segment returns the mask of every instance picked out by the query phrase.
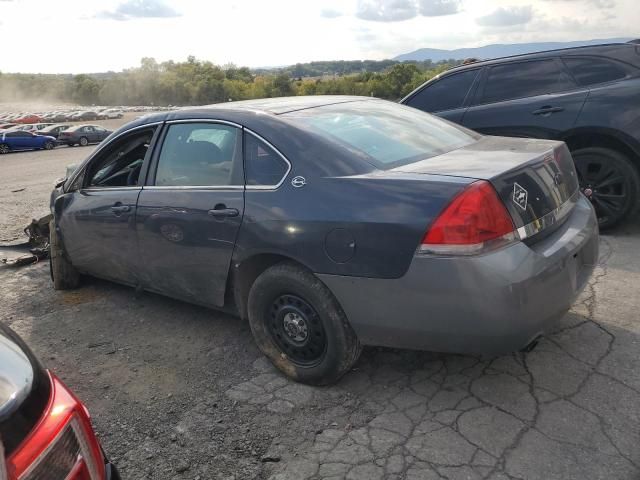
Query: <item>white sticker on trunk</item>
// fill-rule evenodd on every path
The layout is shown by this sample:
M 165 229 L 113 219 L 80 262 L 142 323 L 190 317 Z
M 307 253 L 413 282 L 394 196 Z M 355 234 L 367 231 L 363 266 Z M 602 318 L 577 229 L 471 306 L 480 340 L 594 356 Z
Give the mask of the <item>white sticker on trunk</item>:
M 528 191 L 516 182 L 515 181 L 513 191 L 513 202 L 517 205 L 524 210 L 526 210 L 528 198 Z

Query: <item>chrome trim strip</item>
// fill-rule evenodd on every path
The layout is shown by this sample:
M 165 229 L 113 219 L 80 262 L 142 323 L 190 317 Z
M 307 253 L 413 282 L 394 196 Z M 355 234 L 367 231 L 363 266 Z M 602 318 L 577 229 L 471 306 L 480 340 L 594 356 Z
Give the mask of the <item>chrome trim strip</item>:
M 245 186 L 241 185 L 212 186 L 207 185 L 199 186 L 178 186 L 162 185 L 158 186 L 155 185 L 151 186 L 144 186 L 142 190 L 208 190 L 231 190 L 235 191 L 240 190 L 244 190 Z
M 90 161 L 104 149 L 114 141 L 124 135 L 137 130 L 154 126 L 161 125 L 165 122 L 159 120 L 158 122 L 154 122 L 136 126 L 120 133 L 105 143 L 105 141 L 100 142 L 96 148 L 78 167 L 74 172 L 71 178 L 67 179 L 65 183 L 71 184 L 76 181 L 77 178 L 80 173 Z
M 275 190 L 279 188 L 284 182 L 292 169 L 292 164 L 275 146 L 258 134 L 249 129 L 245 128 L 243 129 L 249 134 L 268 145 L 272 149 L 284 160 L 287 165 L 287 170 L 280 181 L 274 185 L 246 185 L 246 190 Z
M 561 205 L 554 210 L 528 224 L 518 228 L 517 231 L 520 241 L 532 236 L 540 232 L 550 226 L 558 223 L 564 219 L 569 214 L 573 207 L 577 202 L 581 193 L 578 189 L 574 194 Z
M 87 191 L 91 192 L 98 191 L 117 191 L 128 190 L 126 191 L 133 190 L 142 190 L 142 186 L 128 186 L 106 187 L 99 187 L 93 186 L 95 187 L 88 187 L 79 189 L 79 191 Z

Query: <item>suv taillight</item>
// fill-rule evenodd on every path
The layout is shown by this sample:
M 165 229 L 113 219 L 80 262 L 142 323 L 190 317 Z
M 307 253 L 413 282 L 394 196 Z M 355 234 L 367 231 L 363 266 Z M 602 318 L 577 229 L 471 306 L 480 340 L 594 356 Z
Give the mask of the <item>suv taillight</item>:
M 105 474 L 102 451 L 93 431 L 88 413 L 84 406 L 55 376 L 51 375 L 52 388 L 51 393 L 51 400 L 43 417 L 30 434 L 7 460 L 8 478 L 20 480 L 38 480 L 42 478 L 57 478 L 73 480 L 104 480 Z
M 449 255 L 470 255 L 482 253 L 516 241 L 515 227 L 506 208 L 489 182 L 482 180 L 472 183 L 459 194 L 454 199 L 435 220 L 425 235 L 419 248 L 418 253 Z

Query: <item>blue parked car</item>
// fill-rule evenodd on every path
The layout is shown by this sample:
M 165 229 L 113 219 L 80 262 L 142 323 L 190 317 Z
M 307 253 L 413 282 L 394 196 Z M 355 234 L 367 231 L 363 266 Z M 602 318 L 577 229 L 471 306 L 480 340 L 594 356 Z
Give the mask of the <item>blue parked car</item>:
M 12 151 L 44 149 L 49 150 L 53 149 L 56 145 L 56 140 L 54 137 L 42 135 L 36 135 L 27 131 L 10 131 L 0 133 L 0 154 L 5 154 Z

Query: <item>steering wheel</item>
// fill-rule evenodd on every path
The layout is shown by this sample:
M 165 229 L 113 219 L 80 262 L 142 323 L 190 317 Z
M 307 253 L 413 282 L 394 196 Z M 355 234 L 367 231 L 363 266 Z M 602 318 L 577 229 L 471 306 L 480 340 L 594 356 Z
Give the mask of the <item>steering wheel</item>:
M 142 165 L 143 164 L 140 164 L 131 169 L 127 177 L 127 186 L 136 186 L 139 175 Z

